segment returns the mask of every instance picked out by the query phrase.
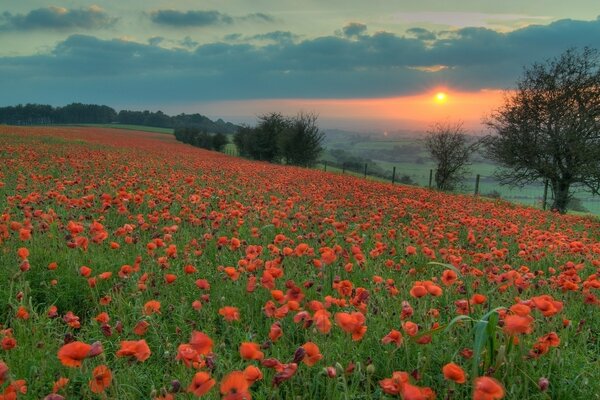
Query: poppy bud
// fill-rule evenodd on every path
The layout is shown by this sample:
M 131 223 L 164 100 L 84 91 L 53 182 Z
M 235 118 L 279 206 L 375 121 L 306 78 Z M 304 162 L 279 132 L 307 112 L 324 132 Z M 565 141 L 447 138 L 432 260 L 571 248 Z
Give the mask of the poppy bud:
M 117 321 L 117 322 L 115 326 L 115 330 L 120 334 L 121 334 L 123 329 L 123 325 L 121 321 Z
M 103 324 L 101 327 L 101 330 L 104 336 L 108 337 L 112 336 L 112 330 L 111 326 L 107 324 Z
M 22 300 L 24 295 L 22 291 L 20 291 L 16 296 L 17 301 L 21 301 Z
M 176 380 L 171 381 L 171 385 L 170 392 L 173 393 L 178 393 L 181 389 L 181 385 L 180 381 L 175 379 Z
M 94 357 L 102 353 L 103 352 L 103 348 L 101 342 L 97 341 L 92 344 L 88 354 L 89 357 Z
M 70 333 L 66 333 L 64 336 L 63 343 L 66 344 L 70 343 L 74 341 L 76 341 L 75 340 L 74 336 Z
M 352 374 L 354 372 L 356 365 L 351 361 L 346 368 L 344 372 L 347 374 Z
M 52 393 L 54 394 L 50 394 L 45 397 L 44 400 L 64 400 L 64 397 L 58 394 Z
M 300 347 L 295 351 L 293 361 L 295 363 L 300 363 L 304 358 L 306 354 L 306 350 L 302 347 Z
M 336 369 L 332 366 L 329 366 L 325 368 L 325 371 L 328 377 L 331 378 L 335 378 L 337 375 Z
M 30 269 L 30 265 L 28 261 L 23 261 L 20 266 L 20 270 L 23 272 L 25 272 L 29 270 Z
M 367 373 L 370 374 L 374 374 L 376 371 L 376 366 L 375 368 L 374 364 L 368 364 L 366 368 Z
M 543 377 L 541 377 L 538 381 L 538 386 L 540 391 L 544 392 L 548 389 L 549 385 L 549 381 L 547 378 Z
M 206 367 L 210 370 L 213 370 L 215 367 L 215 354 L 211 353 L 205 356 Z

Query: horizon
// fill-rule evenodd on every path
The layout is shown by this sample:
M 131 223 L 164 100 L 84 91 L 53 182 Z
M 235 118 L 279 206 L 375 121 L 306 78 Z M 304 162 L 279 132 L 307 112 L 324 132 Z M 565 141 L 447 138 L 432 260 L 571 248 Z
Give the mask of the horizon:
M 252 4 L 238 0 L 224 4 L 214 1 L 203 2 L 173 1 L 165 8 L 162 1 L 148 1 L 142 6 L 132 1 L 121 2 L 72 0 L 62 7 L 35 0 L 25 3 L 2 2 L 6 11 L 0 15 L 0 83 L 5 90 L 0 94 L 0 106 L 35 103 L 57 106 L 73 102 L 105 104 L 117 109 L 162 111 L 168 114 L 197 113 L 235 123 L 253 123 L 260 114 L 275 111 L 290 115 L 304 110 L 318 113 L 321 128 L 362 132 L 424 131 L 436 121 L 460 120 L 471 133 L 483 130 L 482 119 L 502 104 L 503 93 L 513 88 L 524 67 L 557 56 L 569 47 L 600 47 L 600 7 L 590 0 L 576 0 L 567 4 L 526 4 L 513 0 L 498 4 L 483 4 L 470 0 L 464 0 L 448 5 L 441 1 L 428 0 L 415 4 L 392 5 L 379 0 L 367 6 L 358 1 L 305 2 L 301 7 L 289 2 L 262 1 Z M 437 99 L 438 93 L 444 93 L 443 100 Z

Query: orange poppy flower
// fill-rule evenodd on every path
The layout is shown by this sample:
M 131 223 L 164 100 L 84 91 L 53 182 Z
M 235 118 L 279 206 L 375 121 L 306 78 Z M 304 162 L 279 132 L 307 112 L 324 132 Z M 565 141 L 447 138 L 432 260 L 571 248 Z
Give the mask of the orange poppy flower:
M 182 344 L 178 346 L 178 352 L 175 360 L 182 360 L 185 366 L 189 368 L 192 366 L 198 366 L 201 361 L 200 355 L 197 352 L 190 344 Z
M 57 381 L 54 382 L 53 387 L 53 393 L 57 393 L 59 391 L 69 383 L 69 379 L 64 377 L 60 377 Z
M 191 393 L 195 396 L 201 396 L 207 393 L 215 384 L 215 380 L 211 378 L 209 374 L 205 372 L 197 372 L 192 379 L 190 384 L 187 389 L 187 393 Z
M 144 306 L 144 314 L 147 315 L 151 315 L 155 313 L 160 314 L 160 310 L 161 304 L 159 301 L 153 300 L 149 300 L 151 301 L 146 302 Z
M 400 395 L 401 391 L 405 384 L 409 382 L 409 376 L 407 372 L 401 371 L 394 371 L 391 378 L 387 378 L 380 381 L 379 380 L 379 384 L 384 393 L 392 395 Z
M 303 361 L 308 367 L 312 366 L 324 357 L 320 352 L 319 348 L 314 342 L 308 342 L 301 346 L 306 352 L 305 357 L 304 355 Z
M 189 343 L 198 353 L 202 355 L 206 355 L 212 352 L 213 341 L 209 336 L 201 332 L 197 331 L 193 331 Z
M 233 371 L 226 376 L 222 379 L 220 387 L 220 391 L 223 396 L 222 400 L 251 400 L 251 395 L 248 390 L 249 386 L 247 379 L 243 372 L 239 371 Z
M 462 384 L 466 382 L 466 375 L 464 371 L 460 366 L 452 362 L 445 365 L 442 369 L 443 374 L 445 379 L 453 381 L 457 383 Z
M 473 395 L 473 400 L 498 400 L 504 398 L 504 388 L 500 382 L 493 378 L 483 376 L 485 377 L 479 377 L 475 379 Z
M 82 361 L 87 358 L 92 347 L 91 345 L 79 341 L 75 341 L 62 346 L 59 350 L 57 354 L 58 358 L 64 366 L 71 367 L 79 367 L 82 365 Z
M 272 342 L 276 342 L 282 335 L 283 334 L 280 323 L 276 322 L 271 325 L 269 333 L 269 337 Z
M 121 347 L 116 353 L 116 357 L 135 357 L 138 361 L 142 362 L 146 360 L 151 356 L 151 352 L 145 340 L 141 340 L 137 341 L 121 341 Z
M 415 284 L 411 289 L 409 294 L 413 297 L 418 298 L 422 297 L 428 294 L 428 292 L 425 286 L 418 284 L 420 285 Z
M 240 319 L 239 311 L 237 307 L 227 306 L 226 306 L 219 309 L 219 314 L 224 317 L 225 320 L 229 322 L 236 321 Z
M 260 351 L 260 348 L 259 344 L 251 342 L 244 342 L 240 345 L 239 352 L 241 357 L 246 360 L 262 360 L 264 357 L 264 353 Z
M 341 312 L 335 314 L 335 320 L 338 325 L 346 332 L 352 334 L 352 340 L 357 341 L 361 340 L 367 330 L 367 326 L 364 326 L 365 318 L 363 314 L 359 312 L 354 312 L 350 314 Z
M 112 380 L 112 374 L 109 368 L 104 365 L 100 365 L 95 368 L 92 373 L 93 379 L 89 381 L 89 385 L 90 389 L 93 393 L 102 393 L 110 384 Z
M 399 331 L 392 329 L 388 334 L 381 339 L 381 342 L 384 344 L 394 343 L 397 347 L 401 345 L 403 340 L 402 334 Z
M 133 330 L 134 334 L 139 335 L 137 336 L 142 336 L 146 334 L 147 330 L 150 325 L 147 321 L 142 320 L 137 323 Z
M 402 323 L 402 327 L 406 334 L 412 337 L 413 336 L 417 335 L 419 328 L 417 324 L 413 322 L 409 321 L 405 321 L 407 322 Z
M 534 320 L 531 316 L 527 315 L 523 316 L 517 315 L 509 315 L 505 317 L 503 330 L 508 334 L 512 335 L 519 334 L 528 334 L 532 332 L 533 328 L 532 324 Z
M 251 385 L 255 382 L 262 379 L 263 377 L 262 371 L 257 367 L 252 365 L 250 365 L 244 369 L 243 373 L 249 385 Z

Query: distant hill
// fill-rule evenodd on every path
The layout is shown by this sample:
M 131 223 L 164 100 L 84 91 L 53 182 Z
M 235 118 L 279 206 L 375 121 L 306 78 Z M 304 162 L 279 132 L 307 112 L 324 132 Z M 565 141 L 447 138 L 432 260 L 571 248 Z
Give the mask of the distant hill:
M 238 131 L 239 126 L 221 119 L 214 121 L 205 116 L 198 113 L 192 114 L 181 114 L 174 116 L 170 116 L 160 111 L 153 112 L 146 110 L 142 111 L 122 110 L 118 112 L 109 106 L 92 104 L 73 103 L 62 107 L 54 107 L 50 105 L 34 104 L 0 107 L 0 123 L 14 125 L 39 125 L 62 124 L 109 124 L 114 123 L 132 125 L 139 125 L 165 128 L 194 127 L 212 133 L 232 134 Z

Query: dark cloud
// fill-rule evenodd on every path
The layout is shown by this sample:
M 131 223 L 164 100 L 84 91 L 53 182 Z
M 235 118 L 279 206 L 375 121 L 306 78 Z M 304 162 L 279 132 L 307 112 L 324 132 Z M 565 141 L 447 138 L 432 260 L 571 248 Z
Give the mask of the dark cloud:
M 151 18 L 154 23 L 176 27 L 202 27 L 216 25 L 223 25 L 232 24 L 234 20 L 231 16 L 219 12 L 214 10 L 206 11 L 189 11 L 183 12 L 175 10 L 159 10 L 151 13 Z
M 408 34 L 415 37 L 420 40 L 435 40 L 436 38 L 436 34 L 426 29 L 418 27 L 414 27 L 416 28 L 411 28 L 407 30 Z
M 164 37 L 156 36 L 148 39 L 148 44 L 150 44 L 152 46 L 156 46 L 163 42 L 165 39 Z
M 270 15 L 263 13 L 253 13 L 245 16 L 239 17 L 240 20 L 254 21 L 258 22 L 262 22 L 271 23 L 276 22 L 276 18 Z
M 579 21 L 563 20 L 544 26 L 531 26 L 508 33 L 502 33 L 482 28 L 467 28 L 440 35 L 434 41 L 384 32 L 349 37 L 329 36 L 306 40 L 283 40 L 294 36 L 285 32 L 266 33 L 267 44 L 247 42 L 222 42 L 199 45 L 193 51 L 180 48 L 167 48 L 119 40 L 102 40 L 91 36 L 73 35 L 57 45 L 51 54 L 0 58 L 0 73 L 3 89 L 0 93 L 0 105 L 22 102 L 44 102 L 57 103 L 73 101 L 105 102 L 111 104 L 133 102 L 141 98 L 159 103 L 256 98 L 330 98 L 395 96 L 421 92 L 440 84 L 459 90 L 478 90 L 484 88 L 510 88 L 522 72 L 522 66 L 556 56 L 569 47 L 589 45 L 600 49 L 600 21 Z
M 275 21 L 275 18 L 267 14 L 261 13 L 253 13 L 238 17 L 234 17 L 224 13 L 214 10 L 192 10 L 188 11 L 166 10 L 156 10 L 149 15 L 154 23 L 175 27 L 200 27 L 226 25 L 230 25 L 237 21 L 242 21 L 265 22 L 270 23 Z
M 178 42 L 181 45 L 187 48 L 193 49 L 197 47 L 199 44 L 200 43 L 194 40 L 189 36 L 186 36 L 184 39 Z
M 348 37 L 358 36 L 363 34 L 367 31 L 367 26 L 364 24 L 356 22 L 351 22 L 342 28 L 343 34 Z
M 19 30 L 17 31 L 34 30 L 55 30 L 84 29 L 94 29 L 107 27 L 112 25 L 116 22 L 117 18 L 112 18 L 100 8 L 96 6 L 92 6 L 86 9 L 69 9 L 51 6 L 51 7 L 35 9 L 26 14 L 12 14 L 8 12 L 4 12 L 0 17 L 0 31 Z
M 275 31 L 266 33 L 254 35 L 247 38 L 249 40 L 267 40 L 277 42 L 291 42 L 298 39 L 299 36 L 288 31 Z

